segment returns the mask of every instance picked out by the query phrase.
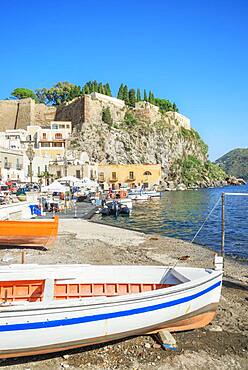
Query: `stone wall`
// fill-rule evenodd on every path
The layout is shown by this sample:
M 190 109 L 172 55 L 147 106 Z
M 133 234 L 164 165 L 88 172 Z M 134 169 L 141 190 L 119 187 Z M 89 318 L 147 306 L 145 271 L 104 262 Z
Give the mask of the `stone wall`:
M 56 107 L 49 107 L 43 104 L 35 104 L 35 101 L 30 98 L 19 100 L 4 100 L 0 101 L 0 131 L 4 131 L 8 129 L 13 129 L 26 128 L 29 124 L 42 125 L 49 125 L 50 121 L 54 120 L 56 112 Z

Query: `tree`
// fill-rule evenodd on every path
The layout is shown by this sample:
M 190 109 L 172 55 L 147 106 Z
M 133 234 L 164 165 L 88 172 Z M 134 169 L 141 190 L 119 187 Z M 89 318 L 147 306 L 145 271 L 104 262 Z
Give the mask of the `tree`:
M 124 86 L 125 85 L 121 84 L 118 91 L 117 96 L 118 99 L 125 100 L 123 98 L 123 94 Z
M 110 108 L 108 107 L 104 108 L 102 110 L 102 118 L 103 122 L 109 125 L 110 126 L 112 126 L 113 122 L 112 116 L 111 115 Z
M 71 100 L 81 95 L 82 93 L 80 86 L 67 82 L 59 82 L 49 89 L 44 88 L 42 89 L 37 89 L 36 92 L 36 98 L 41 100 L 46 103 L 52 105 L 59 105 L 63 103 Z
M 136 98 L 137 102 L 141 101 L 141 92 L 139 87 L 137 90 L 137 94 Z
M 130 89 L 129 92 L 129 105 L 133 107 L 135 107 L 136 99 L 135 91 L 134 89 Z
M 123 99 L 128 106 L 129 103 L 129 94 L 127 85 L 124 85 L 123 90 Z
M 104 94 L 105 94 L 105 85 L 104 87 L 102 83 L 99 83 L 98 90 L 99 93 Z
M 106 83 L 105 88 L 105 94 L 109 96 L 112 96 L 111 89 L 109 83 Z
M 144 99 L 142 100 L 147 101 L 148 99 L 147 98 L 147 94 L 145 88 L 144 90 Z
M 149 95 L 148 99 L 151 104 L 155 103 L 154 102 L 154 95 L 150 89 L 149 94 Z
M 17 88 L 13 90 L 11 94 L 12 96 L 18 99 L 33 98 L 31 99 L 37 100 L 37 98 L 34 92 L 31 90 L 27 88 Z

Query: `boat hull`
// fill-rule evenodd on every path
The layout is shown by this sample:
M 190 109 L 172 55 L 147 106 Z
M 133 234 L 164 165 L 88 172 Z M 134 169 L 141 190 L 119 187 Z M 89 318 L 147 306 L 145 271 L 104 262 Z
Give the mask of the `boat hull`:
M 38 306 L 34 309 L 25 309 L 13 311 L 8 313 L 1 309 L 0 314 L 0 358 L 24 356 L 61 351 L 73 348 L 101 343 L 134 335 L 153 333 L 165 328 L 171 331 L 188 330 L 205 326 L 214 318 L 221 293 L 221 274 L 214 278 L 201 284 L 187 289 L 167 288 L 152 292 L 148 292 L 127 297 L 115 297 L 104 301 L 87 304 L 87 299 L 83 304 L 83 300 L 63 303 L 59 302 L 50 306 Z
M 8 220 L 0 221 L 0 245 L 8 247 L 9 246 L 19 246 L 23 247 L 27 246 L 38 247 L 46 247 L 52 245 L 56 241 L 58 233 L 58 217 L 56 216 L 53 221 L 47 220 L 20 220 L 16 221 Z

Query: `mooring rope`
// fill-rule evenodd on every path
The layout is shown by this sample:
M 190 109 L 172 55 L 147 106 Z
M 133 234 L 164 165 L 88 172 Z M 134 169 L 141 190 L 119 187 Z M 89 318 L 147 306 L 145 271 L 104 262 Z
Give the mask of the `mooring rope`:
M 195 239 L 198 235 L 211 215 L 219 203 L 221 199 L 221 198 L 220 196 L 212 209 L 209 213 L 201 226 L 196 233 L 191 241 L 191 243 L 193 243 Z

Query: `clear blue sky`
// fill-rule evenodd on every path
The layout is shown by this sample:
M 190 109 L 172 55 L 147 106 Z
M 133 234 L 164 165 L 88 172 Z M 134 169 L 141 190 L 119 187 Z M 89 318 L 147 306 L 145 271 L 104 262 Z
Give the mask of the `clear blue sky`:
M 235 147 L 248 147 L 248 0 L 90 0 L 13 0 L 1 1 L 0 14 L 0 99 L 8 98 L 15 87 L 27 87 L 32 89 L 50 86 L 59 81 L 69 81 L 80 85 L 91 79 L 110 83 L 114 94 L 122 81 L 131 87 L 152 89 L 156 96 L 167 98 L 177 103 L 181 112 L 189 117 L 194 128 L 198 131 L 209 146 L 210 158 L 213 160 Z

